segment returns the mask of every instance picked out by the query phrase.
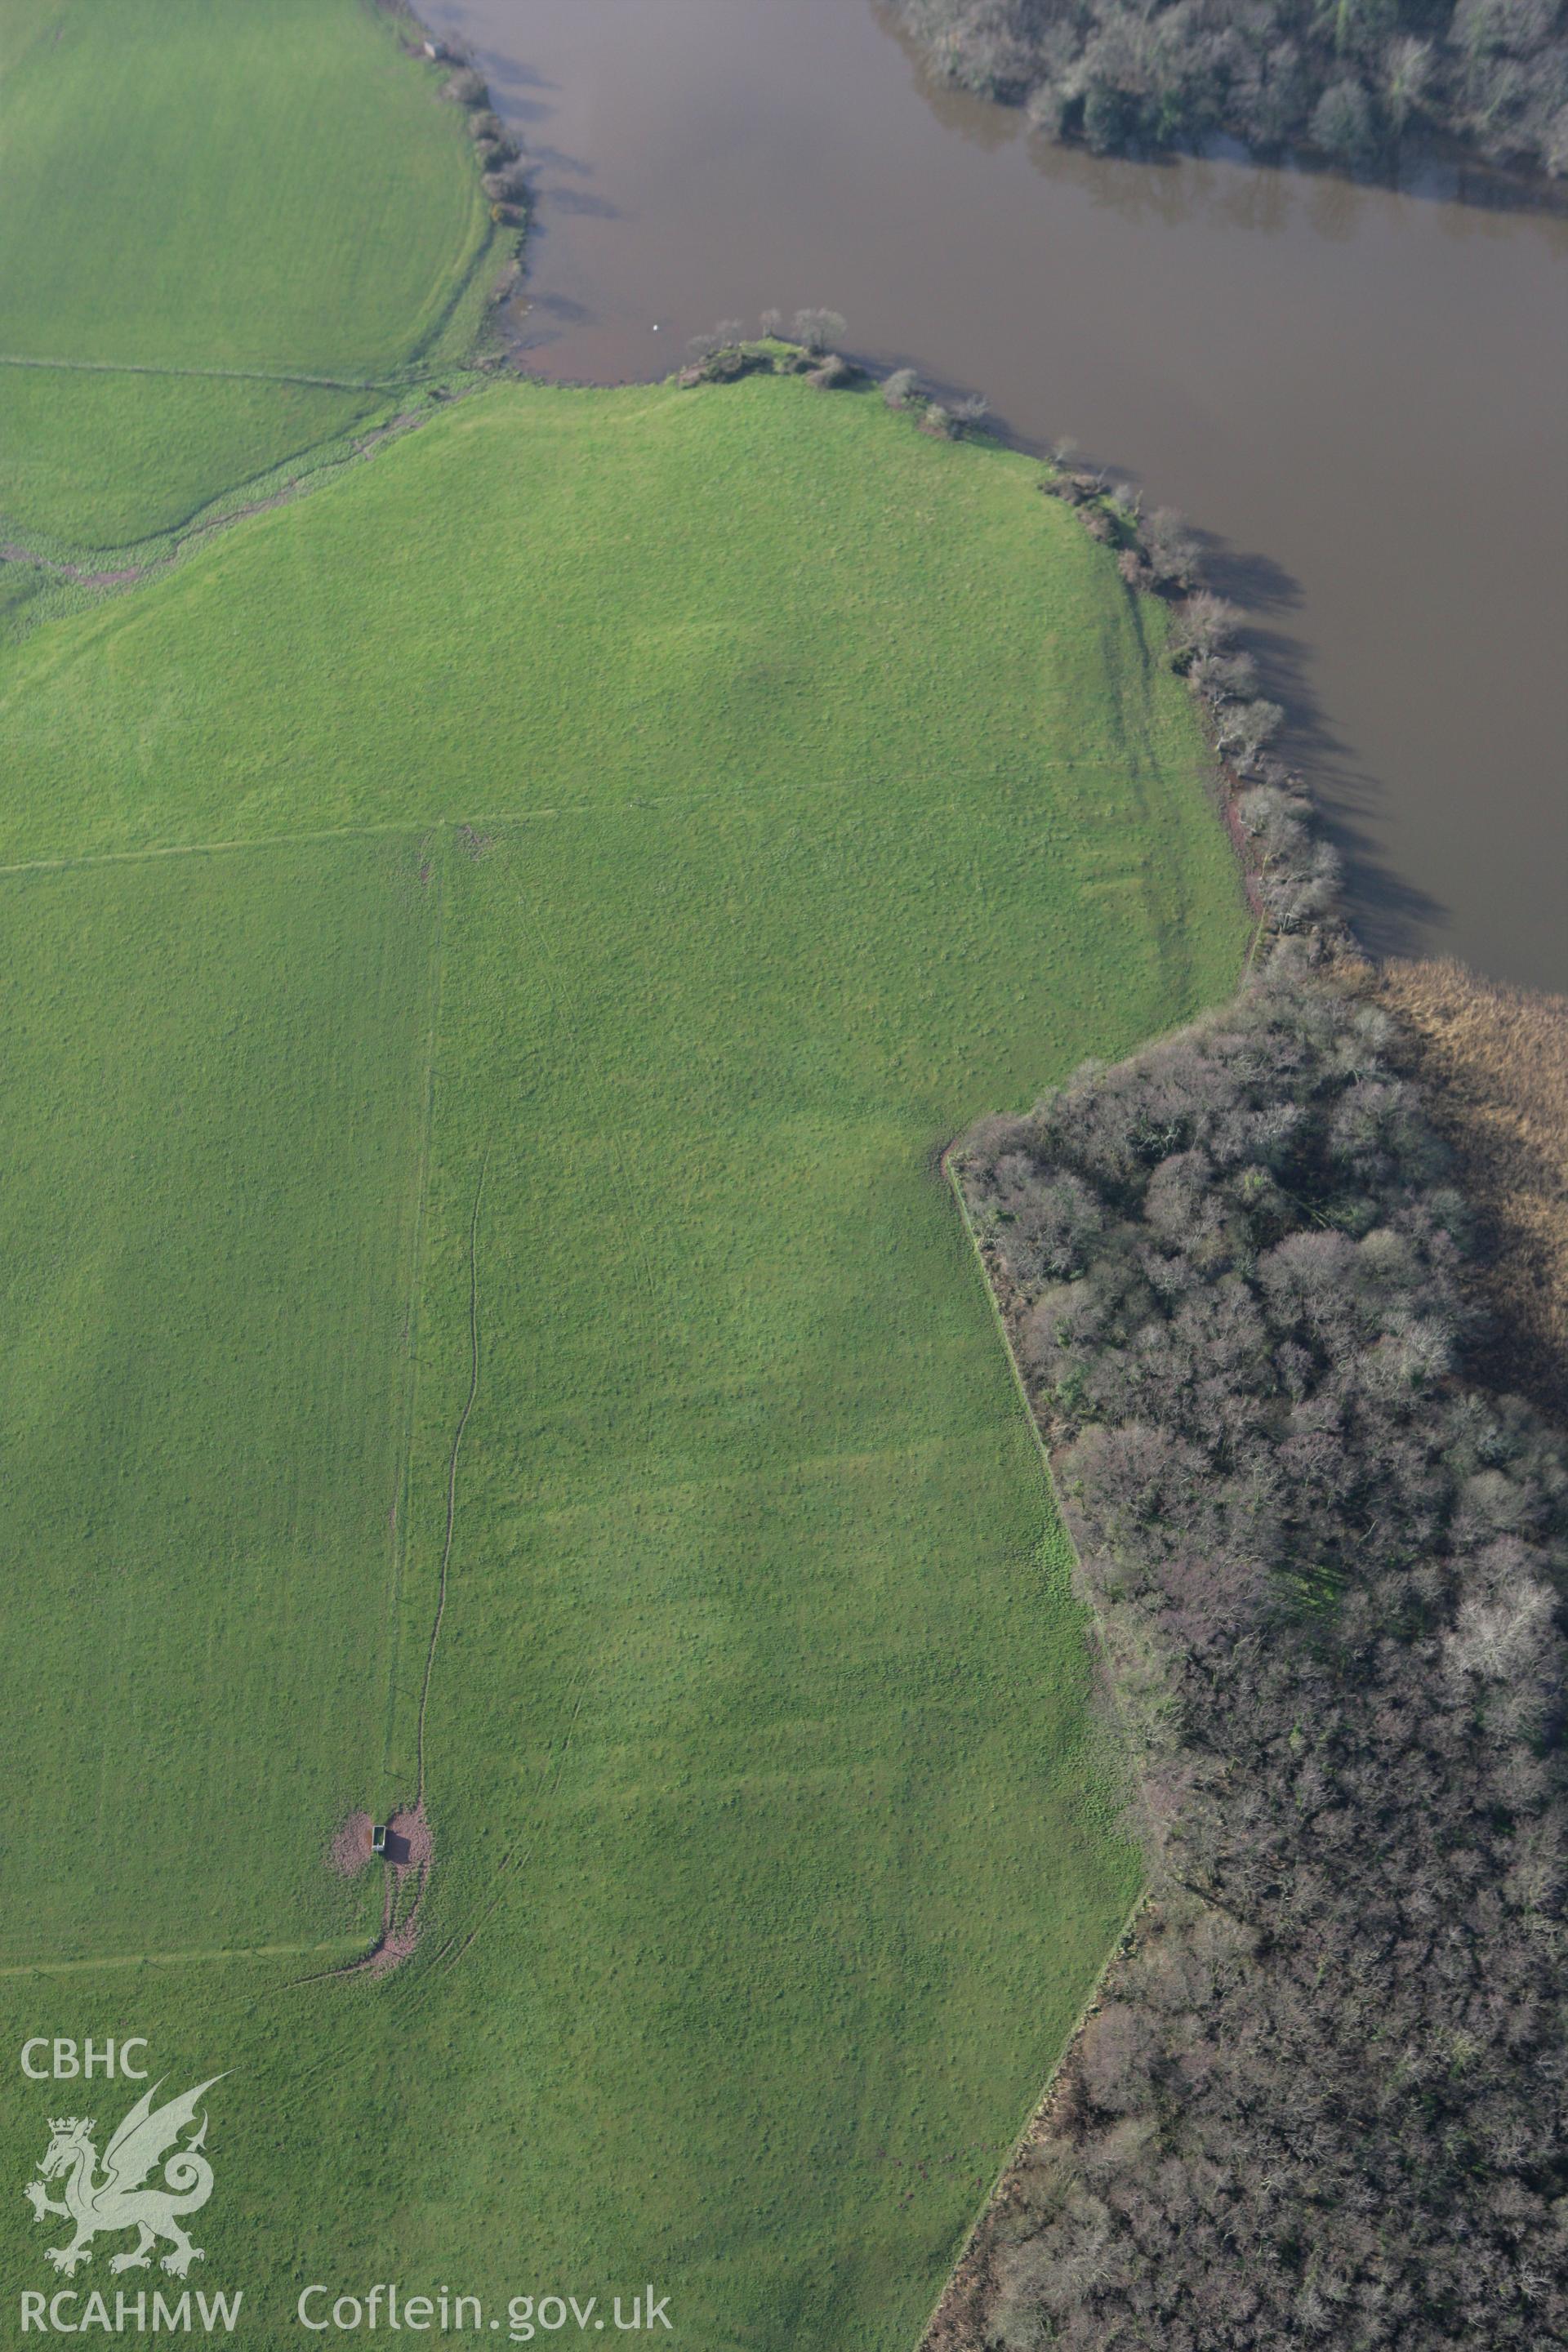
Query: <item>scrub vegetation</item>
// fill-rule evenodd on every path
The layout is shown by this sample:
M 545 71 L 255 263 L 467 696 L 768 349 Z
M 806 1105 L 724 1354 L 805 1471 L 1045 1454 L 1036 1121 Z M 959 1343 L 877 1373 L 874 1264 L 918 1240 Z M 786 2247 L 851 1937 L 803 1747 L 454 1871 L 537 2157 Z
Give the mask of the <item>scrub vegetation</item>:
M 1051 138 L 1081 140 L 1098 152 L 1187 147 L 1224 131 L 1261 153 L 1312 151 L 1346 168 L 1369 167 L 1394 160 L 1403 145 L 1437 134 L 1493 163 L 1559 178 L 1568 173 L 1568 31 L 1559 0 L 894 0 L 896 13 L 919 39 L 938 71 L 963 86 L 1026 107 L 1032 126 Z
M 234 9 L 187 0 L 7 0 L 0 12 L 0 534 L 38 549 L 120 547 L 170 530 L 237 485 L 386 414 L 414 367 L 447 366 L 466 356 L 479 325 L 497 234 L 459 105 L 440 102 L 444 71 L 402 55 L 394 22 L 363 0 L 252 0 Z
M 151 2034 L 160 2072 L 234 2070 L 214 2106 L 206 2277 L 244 2280 L 261 2324 L 281 2333 L 304 2279 L 448 2281 L 492 2302 L 532 2282 L 626 2296 L 654 2279 L 685 2334 L 709 2344 L 907 2346 L 1139 1890 L 1063 1533 L 935 1153 L 986 1106 L 1188 1018 L 1233 987 L 1249 927 L 1190 693 L 1165 663 L 1164 607 L 1135 596 L 1025 457 L 921 432 L 876 394 L 753 372 L 732 383 L 595 392 L 493 386 L 297 503 L 242 521 L 160 578 L 0 652 L 0 711 L 14 775 L 0 835 L 37 1029 L 7 1122 L 26 1126 L 50 1082 L 67 1097 L 16 1202 L 5 1261 L 26 1293 L 6 1444 L 47 1520 L 28 1623 L 86 1622 L 97 1576 L 129 1615 L 142 1585 L 112 1577 L 118 1520 L 185 1612 L 189 1662 L 139 1627 L 114 1706 L 91 1645 L 55 1654 L 47 1704 L 11 1716 L 17 1771 L 48 1784 L 51 1830 L 16 1858 L 42 1976 L 0 1979 L 0 2015 Z M 106 1916 L 119 1954 L 374 1933 L 374 1873 L 300 1887 L 344 1813 L 413 1799 L 419 1705 L 443 1559 L 450 1572 L 426 1724 L 433 1867 L 413 1954 L 393 1975 L 283 1985 L 331 1958 L 121 1972 L 79 1968 Z M 75 1258 L 93 1223 L 152 1241 L 100 1312 Z M 132 1331 L 150 1354 L 145 1408 L 61 1431 L 81 1397 L 122 1397 Z M 119 1790 L 153 1790 L 158 1814 L 109 1875 L 100 1841 Z M 324 1634 L 280 1705 L 260 1664 L 318 1611 Z M 37 2262 L 27 2217 L 0 2210 L 11 2270 Z M 30 2085 L 4 2093 L 9 2142 L 37 2129 Z

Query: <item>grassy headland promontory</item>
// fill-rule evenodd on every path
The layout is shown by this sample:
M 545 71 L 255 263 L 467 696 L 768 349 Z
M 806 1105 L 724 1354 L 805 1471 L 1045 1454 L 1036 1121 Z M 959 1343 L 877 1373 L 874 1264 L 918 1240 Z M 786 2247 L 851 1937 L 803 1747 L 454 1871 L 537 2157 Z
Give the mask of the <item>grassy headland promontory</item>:
M 711 2346 L 907 2346 L 1138 1887 L 1091 1713 L 1089 1654 L 1062 1532 L 933 1151 L 984 1108 L 1183 1020 L 1234 985 L 1248 926 L 1187 689 L 1161 665 L 1163 619 L 1016 454 L 925 435 L 875 397 L 762 374 L 728 387 L 483 391 L 307 498 L 238 523 L 163 575 L 0 653 L 0 709 L 15 781 L 0 835 L 25 1033 L 7 1079 L 10 1128 L 35 1139 L 10 1188 L 6 1263 L 25 1271 L 0 1390 L 15 1536 L 29 1561 L 16 1672 L 58 1620 L 119 1629 L 5 1699 L 29 1814 L 11 1966 L 371 1937 L 366 1898 L 318 1866 L 334 1808 L 407 1798 L 441 1566 L 450 1574 L 427 1715 L 428 1802 L 438 1853 L 415 1955 L 390 1979 L 268 1990 L 325 1961 L 205 1959 L 139 1973 L 134 2011 L 163 2067 L 234 2070 L 209 2248 L 280 2331 L 304 2278 L 441 2278 L 479 2294 L 668 2290 L 683 2328 Z M 109 1965 L 54 1979 L 97 2025 L 130 1979 Z M 115 1790 L 134 1780 L 137 1835 L 104 1873 Z M 37 1988 L 7 1978 L 0 2010 L 19 2030 Z M 37 2259 L 7 2214 L 7 2259 Z

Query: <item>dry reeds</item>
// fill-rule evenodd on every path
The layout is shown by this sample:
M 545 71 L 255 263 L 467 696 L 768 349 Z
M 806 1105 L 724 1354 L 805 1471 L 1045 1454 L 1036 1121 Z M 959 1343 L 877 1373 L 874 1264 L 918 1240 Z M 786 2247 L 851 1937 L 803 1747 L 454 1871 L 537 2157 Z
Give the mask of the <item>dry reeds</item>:
M 1533 993 L 1485 981 L 1455 961 L 1389 963 L 1380 977 L 1384 1000 L 1412 1030 L 1427 1115 L 1456 1152 L 1463 1185 L 1480 1221 L 1481 1249 L 1473 1277 L 1491 1327 L 1477 1352 L 1476 1372 L 1490 1385 L 1524 1393 L 1556 1419 L 1568 1414 L 1568 998 Z

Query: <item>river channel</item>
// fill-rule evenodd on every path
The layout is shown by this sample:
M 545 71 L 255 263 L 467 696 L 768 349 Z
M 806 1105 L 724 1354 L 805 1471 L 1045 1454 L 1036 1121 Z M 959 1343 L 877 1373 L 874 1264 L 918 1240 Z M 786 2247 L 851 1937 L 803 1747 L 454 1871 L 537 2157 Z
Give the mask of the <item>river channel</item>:
M 848 349 L 877 362 L 915 364 L 935 385 L 984 392 L 1010 435 L 1031 446 L 1068 436 L 1212 535 L 1211 576 L 1247 607 L 1268 688 L 1293 714 L 1293 745 L 1347 853 L 1356 928 L 1377 951 L 1456 952 L 1493 976 L 1568 991 L 1568 668 L 1563 620 L 1568 530 L 1568 221 L 1561 214 L 1458 197 L 1432 177 L 1404 192 L 1219 158 L 1151 163 L 1097 158 L 1031 140 L 1018 113 L 932 86 L 876 0 L 422 0 L 427 23 L 467 37 L 534 162 L 538 209 L 521 338 L 535 373 L 586 382 L 655 377 L 679 362 L 691 332 L 770 305 L 826 304 L 846 314 Z

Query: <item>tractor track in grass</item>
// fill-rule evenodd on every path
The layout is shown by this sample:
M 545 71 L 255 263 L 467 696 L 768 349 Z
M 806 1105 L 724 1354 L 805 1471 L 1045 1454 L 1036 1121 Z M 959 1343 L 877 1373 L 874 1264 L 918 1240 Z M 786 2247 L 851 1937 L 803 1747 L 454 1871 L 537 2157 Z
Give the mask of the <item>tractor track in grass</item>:
M 777 806 L 778 790 L 771 787 L 730 786 L 622 800 L 566 800 L 528 809 L 471 813 L 466 817 L 439 814 L 379 823 L 363 822 L 311 829 L 67 854 L 0 862 L 0 881 L 34 873 L 70 871 L 102 865 L 258 850 L 361 836 L 376 837 L 401 835 L 422 838 L 441 828 L 510 832 L 545 823 L 587 816 L 605 821 L 666 809 L 683 815 L 712 807 Z M 1037 762 L 1037 773 L 1083 774 L 1093 780 L 1121 773 L 1096 762 L 1072 759 Z M 803 779 L 788 787 L 796 795 L 847 798 L 856 786 L 839 780 Z M 549 950 L 538 920 L 519 896 L 534 931 L 543 980 L 554 1004 L 559 1008 Z M 934 800 L 911 800 L 906 806 L 910 816 L 941 815 L 962 805 L 948 793 Z M 1117 873 L 1101 878 L 1134 878 L 1139 868 L 1128 863 Z M 571 1037 L 571 1024 L 563 1017 L 563 1026 Z
M 637 1205 L 637 1193 L 616 1118 L 611 1115 L 605 1119 L 605 1137 L 614 1162 L 614 1180 L 623 1205 L 618 1228 L 646 1309 L 650 1349 L 662 1352 L 662 1328 L 658 1309 L 659 1285 L 650 1260 Z M 568 1044 L 574 1066 L 584 1088 L 607 1101 L 611 1093 L 600 1065 L 584 1043 L 568 1013 L 552 950 L 540 914 L 521 886 L 515 892 L 516 904 L 532 938 L 536 962 L 554 1017 Z M 623 804 L 619 814 L 643 806 L 636 801 Z
M 491 1876 L 489 1898 L 468 1931 L 459 1940 L 456 1933 L 433 1955 L 433 1965 L 439 1963 L 447 1973 L 461 1960 L 497 1909 L 508 1890 L 500 1883 L 510 1874 L 514 1863 L 527 1864 L 545 1826 L 542 1816 L 525 1842 L 511 1847 L 502 1857 Z M 553 1760 L 554 1769 L 544 1792 L 547 1805 L 558 1795 L 572 1741 L 586 1696 L 585 1672 L 558 1752 Z M 549 1758 L 541 1782 L 550 1772 Z
M 108 362 L 32 360 L 0 354 L 0 367 L 261 383 L 420 397 L 429 395 L 426 408 L 410 407 L 342 436 L 338 443 L 319 444 L 216 495 L 166 530 L 110 549 L 46 551 L 8 539 L 0 543 L 0 564 L 35 568 L 67 584 L 108 592 L 123 591 L 166 573 L 241 522 L 315 493 L 349 467 L 374 458 L 381 449 L 430 422 L 468 394 L 460 384 L 413 375 L 387 383 L 240 370 L 163 368 Z M 259 494 L 228 504 L 248 486 Z
M 488 1148 L 480 1168 L 468 1229 L 468 1307 L 470 1376 L 468 1392 L 454 1433 L 448 1463 L 445 1529 L 435 1616 L 428 1639 L 417 1720 L 416 1741 L 416 1812 L 423 1810 L 426 1780 L 426 1724 L 433 1672 L 447 1601 L 450 1561 L 455 1534 L 458 1467 L 463 1439 L 478 1396 L 480 1361 L 477 1243 L 489 1154 Z
M 546 1829 L 542 1807 L 530 1832 L 509 1849 L 490 1875 L 483 1906 L 467 1930 L 458 1927 L 429 1953 L 426 1966 L 405 1977 L 388 1993 L 387 2021 L 404 2021 L 423 2004 L 439 1976 L 447 1975 L 463 1958 L 510 1890 L 500 1883 L 530 1860 Z M 350 1961 L 289 1979 L 246 1999 L 246 2005 L 313 1985 L 356 1978 L 384 1979 L 396 1973 L 412 1952 L 429 1867 L 428 1857 L 419 1867 L 414 1898 L 401 1923 L 401 1943 L 394 1945 L 397 1906 L 405 1872 L 399 1869 L 386 1889 L 381 1933 L 370 1952 L 358 1948 Z M 576 1697 L 559 1744 L 548 1747 L 536 1783 L 535 1802 L 546 1808 L 559 1791 L 574 1734 L 586 1697 L 587 1668 L 575 1680 Z M 339 2074 L 352 2063 L 353 2052 L 341 2049 L 325 2054 L 295 2079 L 296 2096 L 313 2091 L 326 2079 Z M 323 1946 L 300 1949 L 327 1950 Z
M 175 1951 L 131 1953 L 62 1959 L 42 1958 L 0 1964 L 0 1979 L 40 1974 L 51 1975 L 86 1973 L 131 1968 L 181 1966 L 204 1962 L 226 1962 L 307 1957 L 359 1946 L 360 1938 L 332 1937 L 313 1942 L 226 1948 L 204 1948 Z
M 411 1488 L 418 1388 L 418 1350 L 419 1305 L 424 1276 L 429 1170 L 434 1123 L 436 1060 L 444 989 L 446 894 L 444 865 L 428 855 L 445 829 L 438 825 L 427 829 L 419 838 L 420 877 L 432 872 L 436 884 L 430 1013 L 426 1040 L 421 1135 L 415 1180 L 414 1233 L 401 1337 L 407 1359 L 403 1428 L 390 1513 L 387 1614 L 387 1670 L 382 1772 L 391 1780 L 393 1747 L 397 1720 L 397 1671 L 401 1647 L 401 1604 L 412 1513 Z
M 426 837 L 433 828 L 428 821 L 401 821 L 381 824 L 360 824 L 227 839 L 147 846 L 26 860 L 0 866 L 0 881 L 36 873 L 72 872 L 104 866 L 271 849 L 287 846 L 306 846 L 337 840 L 361 838 Z
M 406 375 L 395 381 L 353 379 L 297 372 L 214 366 L 184 366 L 143 362 L 65 359 L 0 353 L 0 366 L 47 372 L 129 374 L 183 379 L 256 382 L 348 391 L 395 393 L 404 388 L 410 380 Z
M 416 1726 L 416 1785 L 413 1807 L 401 1808 L 389 1817 L 388 1832 L 407 1844 L 404 1859 L 388 1862 L 381 1931 L 373 1948 L 342 1966 L 310 1972 L 276 1988 L 280 1992 L 340 1979 L 388 1976 L 411 1956 L 417 1939 L 419 1918 L 435 1855 L 425 1805 L 426 1777 L 426 1717 L 448 1594 L 450 1564 L 455 1538 L 458 1473 L 463 1440 L 478 1398 L 480 1369 L 480 1334 L 478 1260 L 479 1227 L 489 1154 L 488 1147 L 481 1163 L 468 1228 L 469 1382 L 454 1432 L 448 1457 L 445 1524 L 435 1613 L 427 1641 Z M 411 1902 L 403 1900 L 409 1883 L 414 1886 Z

